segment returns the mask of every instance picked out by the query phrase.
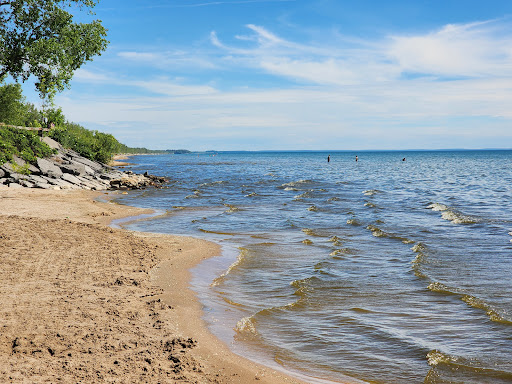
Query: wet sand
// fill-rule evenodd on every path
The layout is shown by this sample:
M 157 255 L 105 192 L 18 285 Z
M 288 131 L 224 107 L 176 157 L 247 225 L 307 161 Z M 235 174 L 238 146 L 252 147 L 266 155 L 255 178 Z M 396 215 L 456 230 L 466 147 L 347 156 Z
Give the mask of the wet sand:
M 300 383 L 304 382 L 235 355 L 220 341 L 209 333 L 202 319 L 201 307 L 189 286 L 189 269 L 202 260 L 219 254 L 220 250 L 216 244 L 193 238 L 139 233 L 114 229 L 107 226 L 112 220 L 149 212 L 141 209 L 93 201 L 102 194 L 84 191 L 56 191 L 2 188 L 0 192 L 0 294 L 2 298 L 0 309 L 0 382 L 20 383 L 24 382 L 181 383 Z

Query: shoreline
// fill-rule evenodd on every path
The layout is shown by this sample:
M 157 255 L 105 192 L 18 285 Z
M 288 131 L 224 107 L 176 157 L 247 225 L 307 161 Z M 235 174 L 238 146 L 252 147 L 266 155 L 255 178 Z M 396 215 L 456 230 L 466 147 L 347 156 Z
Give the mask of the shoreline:
M 190 269 L 203 260 L 219 254 L 219 245 L 204 240 L 186 237 L 119 230 L 107 227 L 113 220 L 153 212 L 149 210 L 95 201 L 102 193 L 83 191 L 10 190 L 3 187 L 0 191 L 1 249 L 5 256 L 1 262 L 6 276 L 0 284 L 0 290 L 6 298 L 0 314 L 3 324 L 0 340 L 0 380 L 9 382 L 70 380 L 90 382 L 99 381 L 150 382 L 246 383 L 257 381 L 261 383 L 303 383 L 307 382 L 238 356 L 210 332 L 202 317 L 201 304 L 190 286 Z

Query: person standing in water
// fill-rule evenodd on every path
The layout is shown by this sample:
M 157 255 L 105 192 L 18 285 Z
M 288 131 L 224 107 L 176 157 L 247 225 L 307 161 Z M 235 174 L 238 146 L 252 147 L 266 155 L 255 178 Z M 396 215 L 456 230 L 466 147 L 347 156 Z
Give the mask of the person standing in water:
M 356 154 L 355 159 L 355 161 L 358 162 L 358 157 Z
M 328 155 L 327 160 L 328 164 L 330 161 L 330 155 Z

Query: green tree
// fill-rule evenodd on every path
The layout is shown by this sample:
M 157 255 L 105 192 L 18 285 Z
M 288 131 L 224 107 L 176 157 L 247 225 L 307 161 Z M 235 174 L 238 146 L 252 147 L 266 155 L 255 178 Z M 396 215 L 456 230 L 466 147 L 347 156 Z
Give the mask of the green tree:
M 28 127 L 41 127 L 42 125 L 43 119 L 43 115 L 42 114 L 33 103 L 26 103 L 25 105 L 26 109 L 25 120 L 24 125 Z
M 0 80 L 9 74 L 16 80 L 26 81 L 31 75 L 37 77 L 36 87 L 42 97 L 52 97 L 56 91 L 62 91 L 68 86 L 75 70 L 95 56 L 99 55 L 107 48 L 106 30 L 98 19 L 87 23 L 80 23 L 74 22 L 72 13 L 86 10 L 92 15 L 92 8 L 97 4 L 98 0 L 0 0 Z
M 27 108 L 24 102 L 25 101 L 23 96 L 20 84 L 8 84 L 4 85 L 0 85 L 0 122 L 13 125 L 24 125 Z

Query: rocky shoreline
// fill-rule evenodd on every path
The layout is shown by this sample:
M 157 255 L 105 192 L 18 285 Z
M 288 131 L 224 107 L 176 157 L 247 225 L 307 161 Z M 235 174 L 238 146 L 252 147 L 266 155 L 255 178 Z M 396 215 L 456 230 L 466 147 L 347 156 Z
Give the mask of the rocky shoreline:
M 0 166 L 0 184 L 12 188 L 72 189 L 99 190 L 118 190 L 141 189 L 148 187 L 163 187 L 167 179 L 146 173 L 142 174 L 136 174 L 130 171 L 122 171 L 101 163 L 92 161 L 69 149 L 63 148 L 59 143 L 48 137 L 41 139 L 58 153 L 48 158 L 37 158 L 37 165 L 28 164 L 21 158 L 14 156 L 13 161 Z

